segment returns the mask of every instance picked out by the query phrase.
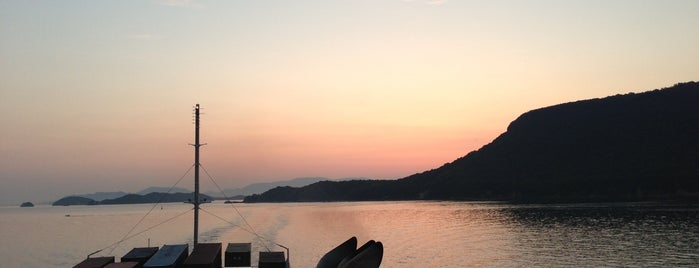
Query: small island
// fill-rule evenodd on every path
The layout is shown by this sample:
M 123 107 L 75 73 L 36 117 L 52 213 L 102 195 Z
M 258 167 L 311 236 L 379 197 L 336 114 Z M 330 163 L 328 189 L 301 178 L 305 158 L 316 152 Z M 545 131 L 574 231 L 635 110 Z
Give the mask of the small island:
M 30 202 L 25 202 L 21 204 L 20 207 L 34 207 L 34 204 Z

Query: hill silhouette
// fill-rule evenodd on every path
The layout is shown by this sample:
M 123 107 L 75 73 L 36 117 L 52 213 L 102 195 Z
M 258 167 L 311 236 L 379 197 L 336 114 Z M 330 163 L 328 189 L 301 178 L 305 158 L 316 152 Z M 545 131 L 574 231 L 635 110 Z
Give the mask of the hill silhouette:
M 223 194 L 228 197 L 242 196 L 241 198 L 248 195 L 257 194 L 262 193 L 268 190 L 278 187 L 288 186 L 297 187 L 302 187 L 317 182 L 331 179 L 319 177 L 312 177 L 310 178 L 297 178 L 289 180 L 281 181 L 270 182 L 254 183 L 241 188 L 231 189 L 227 189 L 223 190 Z M 221 192 L 210 191 L 205 193 L 212 196 L 216 196 L 218 199 L 225 199 L 221 196 Z
M 246 198 L 246 202 L 340 201 L 357 200 L 499 200 L 531 202 L 605 201 L 626 201 L 672 199 L 697 199 L 699 192 L 699 82 L 687 82 L 663 89 L 567 103 L 534 110 L 523 114 L 509 125 L 507 131 L 485 146 L 441 167 L 398 180 L 374 181 L 319 182 L 302 188 L 278 188 Z
M 80 205 L 94 205 L 98 204 L 98 202 L 92 199 L 78 196 L 68 196 L 63 198 L 62 198 L 52 203 L 53 206 L 61 206 Z
M 193 193 L 162 193 L 152 192 L 144 195 L 134 194 L 128 194 L 117 198 L 98 201 L 88 198 L 76 196 L 70 196 L 62 198 L 52 204 L 54 206 L 86 205 L 102 205 L 125 204 L 163 203 L 182 202 L 191 202 L 194 195 Z M 200 193 L 200 200 L 205 201 L 213 201 L 212 197 Z
M 116 204 L 132 204 L 155 203 L 162 203 L 185 202 L 193 200 L 194 194 L 190 192 L 188 193 L 166 193 L 152 192 L 144 195 L 134 194 L 129 194 L 118 198 L 112 199 L 108 199 L 100 201 L 99 204 L 103 205 Z M 199 194 L 200 200 L 207 201 L 212 201 L 213 199 L 209 196 L 203 194 Z

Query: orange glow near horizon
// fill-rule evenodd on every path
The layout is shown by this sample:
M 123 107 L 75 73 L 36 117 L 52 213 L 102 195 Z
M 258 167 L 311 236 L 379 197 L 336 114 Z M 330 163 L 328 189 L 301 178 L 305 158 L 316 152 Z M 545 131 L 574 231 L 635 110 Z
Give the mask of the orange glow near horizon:
M 438 167 L 483 146 L 505 131 L 508 124 L 525 111 L 566 102 L 655 89 L 699 78 L 699 4 L 695 1 L 618 1 L 592 4 L 588 1 L 548 1 L 532 3 L 517 1 L 431 1 L 425 0 L 291 1 L 272 4 L 264 1 L 201 2 L 194 0 L 175 5 L 161 1 L 66 3 L 20 1 L 4 3 L 0 9 L 0 114 L 0 152 L 4 156 L 0 164 L 0 204 L 32 195 L 49 199 L 69 194 L 102 191 L 136 191 L 152 185 L 170 186 L 191 163 L 193 133 L 190 107 L 198 102 L 203 106 L 202 129 L 202 161 L 225 188 L 242 187 L 249 183 L 315 176 L 334 178 L 353 177 L 395 179 Z

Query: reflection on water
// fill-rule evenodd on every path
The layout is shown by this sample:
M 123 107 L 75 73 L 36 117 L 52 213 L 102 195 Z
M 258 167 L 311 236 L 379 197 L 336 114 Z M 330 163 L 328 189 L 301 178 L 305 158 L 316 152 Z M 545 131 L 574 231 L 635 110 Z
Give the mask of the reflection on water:
M 385 249 L 383 267 L 462 267 L 486 263 L 499 256 L 498 249 L 505 245 L 511 235 L 497 218 L 498 210 L 486 209 L 481 205 L 446 203 L 403 202 L 399 203 L 331 203 L 318 206 L 313 204 L 311 208 L 295 210 L 285 233 L 278 238 L 291 246 L 298 255 L 307 257 L 296 262 L 299 267 L 311 267 L 317 262 L 324 252 L 351 236 L 357 236 L 360 243 L 372 239 L 383 241 Z
M 699 211 L 695 208 L 683 208 L 655 205 L 627 205 L 545 206 L 538 207 L 528 206 L 510 208 L 502 211 L 511 219 L 512 232 L 517 238 L 513 240 L 515 248 L 526 248 L 518 258 L 523 266 L 547 264 L 553 266 L 570 266 L 574 264 L 583 264 L 588 267 L 617 266 L 670 267 L 699 265 Z
M 235 204 L 254 231 L 270 241 L 256 239 L 245 223 L 229 205 L 219 203 L 207 204 L 201 214 L 200 242 L 253 242 L 253 251 L 282 250 L 273 244 L 278 243 L 291 248 L 291 267 L 313 267 L 324 253 L 351 236 L 357 236 L 361 243 L 371 239 L 382 241 L 385 248 L 383 267 L 584 267 L 617 266 L 696 267 L 699 263 L 699 209 L 692 207 L 665 206 L 652 204 L 580 205 L 512 205 L 495 203 L 443 202 L 360 202 L 346 203 Z M 95 250 L 106 247 L 122 238 L 152 205 L 126 205 L 118 206 L 0 208 L 0 258 L 2 267 L 70 267 Z M 133 233 L 137 233 L 179 214 L 186 214 L 135 237 L 118 246 L 103 251 L 120 257 L 132 247 L 147 245 L 149 238 L 152 245 L 191 243 L 191 206 L 184 204 L 167 204 L 153 211 Z

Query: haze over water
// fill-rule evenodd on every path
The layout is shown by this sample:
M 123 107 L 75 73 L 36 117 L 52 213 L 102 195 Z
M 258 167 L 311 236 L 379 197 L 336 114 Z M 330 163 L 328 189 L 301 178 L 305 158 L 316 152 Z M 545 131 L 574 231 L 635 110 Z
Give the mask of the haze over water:
M 372 239 L 380 241 L 385 245 L 383 267 L 645 267 L 696 267 L 699 263 L 699 208 L 654 204 L 516 205 L 491 203 L 447 202 L 359 202 L 344 203 L 237 204 L 237 208 L 261 236 L 291 248 L 291 267 L 313 267 L 324 253 L 351 236 L 357 236 L 360 243 Z M 50 207 L 43 206 L 32 208 L 0 207 L 0 258 L 3 267 L 69 267 L 84 259 L 87 254 L 117 242 L 153 205 L 134 205 Z M 133 247 L 147 245 L 149 238 L 152 245 L 191 243 L 191 206 L 186 204 L 165 204 L 156 208 L 133 233 L 139 232 L 182 213 L 184 215 L 134 237 L 114 249 L 111 254 L 120 257 Z M 265 244 L 273 250 L 282 250 L 268 242 L 262 242 L 249 233 L 229 223 L 246 226 L 229 205 L 218 203 L 203 205 L 200 242 L 253 242 L 253 261 L 257 260 L 257 251 L 265 251 Z M 109 253 L 109 248 L 97 255 Z

